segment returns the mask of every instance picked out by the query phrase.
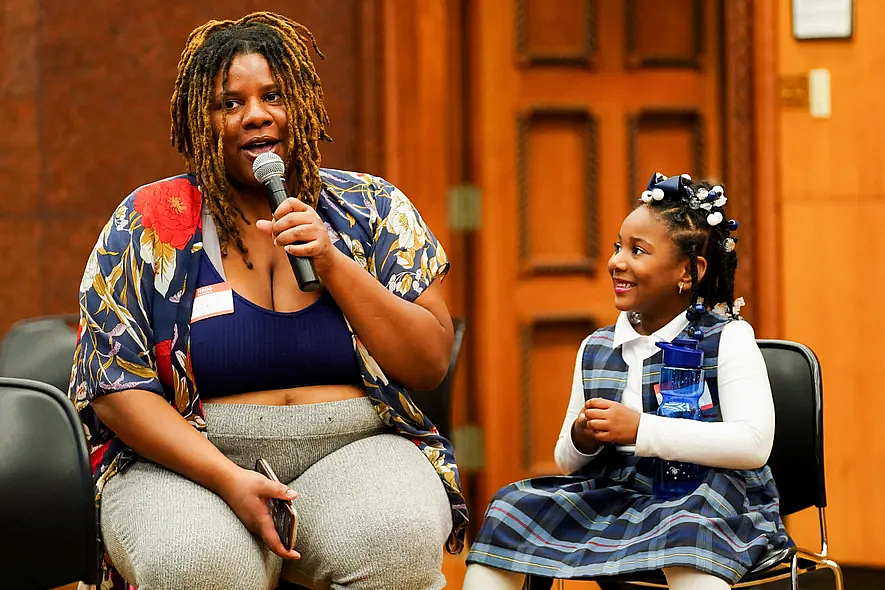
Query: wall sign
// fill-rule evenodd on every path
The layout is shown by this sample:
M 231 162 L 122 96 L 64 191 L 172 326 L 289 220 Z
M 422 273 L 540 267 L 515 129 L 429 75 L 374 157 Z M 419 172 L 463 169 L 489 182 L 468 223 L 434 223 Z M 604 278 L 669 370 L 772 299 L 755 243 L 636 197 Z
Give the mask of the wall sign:
M 793 33 L 796 40 L 823 39 L 848 39 L 852 38 L 853 18 L 853 0 L 792 0 Z

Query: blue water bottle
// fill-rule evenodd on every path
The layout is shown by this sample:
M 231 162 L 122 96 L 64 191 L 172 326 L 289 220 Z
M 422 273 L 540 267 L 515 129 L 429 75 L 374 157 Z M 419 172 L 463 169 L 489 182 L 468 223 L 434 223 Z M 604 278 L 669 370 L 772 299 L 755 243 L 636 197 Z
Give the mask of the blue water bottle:
M 699 401 L 704 391 L 703 351 L 697 349 L 697 340 L 676 340 L 672 342 L 656 342 L 657 346 L 663 349 L 663 364 L 660 377 L 660 392 L 662 399 L 657 411 L 657 415 L 672 418 L 702 420 L 702 415 Z M 696 464 L 655 458 L 655 468 L 653 482 L 653 490 L 656 497 L 671 498 L 684 495 L 695 490 L 703 478 L 702 468 Z

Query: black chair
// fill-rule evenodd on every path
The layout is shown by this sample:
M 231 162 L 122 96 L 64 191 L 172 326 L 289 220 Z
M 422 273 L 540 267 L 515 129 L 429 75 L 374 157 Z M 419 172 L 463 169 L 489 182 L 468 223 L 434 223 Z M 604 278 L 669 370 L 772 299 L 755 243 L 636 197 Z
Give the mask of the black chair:
M 427 415 L 443 436 L 451 439 L 451 394 L 453 374 L 458 360 L 466 328 L 465 320 L 458 318 L 453 318 L 454 332 L 453 348 L 450 357 L 449 368 L 442 383 L 432 391 L 411 392 L 412 401 Z
M 89 458 L 80 420 L 72 403 L 61 391 L 50 385 L 31 380 L 0 377 L 0 520 L 5 541 L 0 556 L 0 569 L 3 573 L 3 586 L 22 590 L 51 588 L 78 581 L 95 585 L 98 580 L 98 542 L 97 519 Z
M 797 590 L 799 575 L 825 567 L 833 571 L 836 590 L 843 590 L 843 578 L 840 566 L 828 557 L 826 522 L 826 492 L 824 475 L 822 382 L 819 362 L 813 351 L 805 345 L 784 340 L 758 340 L 767 368 L 775 406 L 776 430 L 773 448 L 768 464 L 772 470 L 781 496 L 781 515 L 786 516 L 813 506 L 818 508 L 821 542 L 819 553 L 795 547 L 767 553 L 734 587 L 749 587 L 783 579 L 790 578 L 792 590 Z M 594 579 L 607 587 L 611 583 L 661 588 L 667 588 L 663 573 L 657 572 L 598 578 Z M 526 585 L 533 590 L 552 587 L 552 579 L 533 577 Z M 559 589 L 564 587 L 563 581 L 559 579 Z
M 52 385 L 62 391 L 67 391 L 71 373 L 76 336 L 75 325 L 78 319 L 76 315 L 60 315 L 31 318 L 17 322 L 8 331 L 0 344 L 0 376 L 35 380 Z

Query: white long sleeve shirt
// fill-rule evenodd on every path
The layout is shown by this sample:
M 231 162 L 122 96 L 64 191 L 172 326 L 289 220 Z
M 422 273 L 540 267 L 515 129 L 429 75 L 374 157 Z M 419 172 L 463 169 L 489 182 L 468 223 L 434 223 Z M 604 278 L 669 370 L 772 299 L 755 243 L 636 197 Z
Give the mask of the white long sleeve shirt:
M 718 356 L 718 392 L 722 422 L 707 422 L 658 416 L 646 413 L 641 414 L 635 446 L 619 446 L 619 450 L 634 453 L 639 456 L 691 462 L 719 468 L 748 469 L 760 467 L 767 462 L 773 444 L 774 430 L 774 408 L 764 360 L 756 343 L 753 328 L 746 321 L 732 321 L 721 332 Z M 620 403 L 642 413 L 642 363 L 658 351 L 656 341 L 673 341 L 689 323 L 682 313 L 652 335 L 644 336 L 635 331 L 623 311 L 615 324 L 613 347 L 622 346 L 622 355 L 628 367 L 627 382 Z M 554 454 L 556 463 L 563 475 L 572 473 L 591 461 L 599 451 L 588 455 L 577 450 L 571 436 L 572 425 L 585 404 L 582 374 L 583 351 L 589 340 L 589 335 L 578 349 L 569 404 Z M 702 401 L 709 397 L 709 391 L 705 391 Z

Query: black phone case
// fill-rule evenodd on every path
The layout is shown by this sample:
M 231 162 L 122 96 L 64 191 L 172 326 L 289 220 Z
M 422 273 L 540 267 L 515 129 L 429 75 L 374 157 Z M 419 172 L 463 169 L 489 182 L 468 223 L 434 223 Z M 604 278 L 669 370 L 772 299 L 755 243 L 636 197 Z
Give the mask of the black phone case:
M 287 550 L 294 549 L 295 536 L 292 530 L 293 515 L 290 509 L 294 511 L 291 501 L 271 497 L 270 502 L 271 514 L 275 528 L 282 543 Z M 279 480 L 268 464 L 260 459 L 256 461 L 255 470 L 270 479 L 279 482 Z M 290 531 L 292 531 L 292 535 L 290 539 Z

